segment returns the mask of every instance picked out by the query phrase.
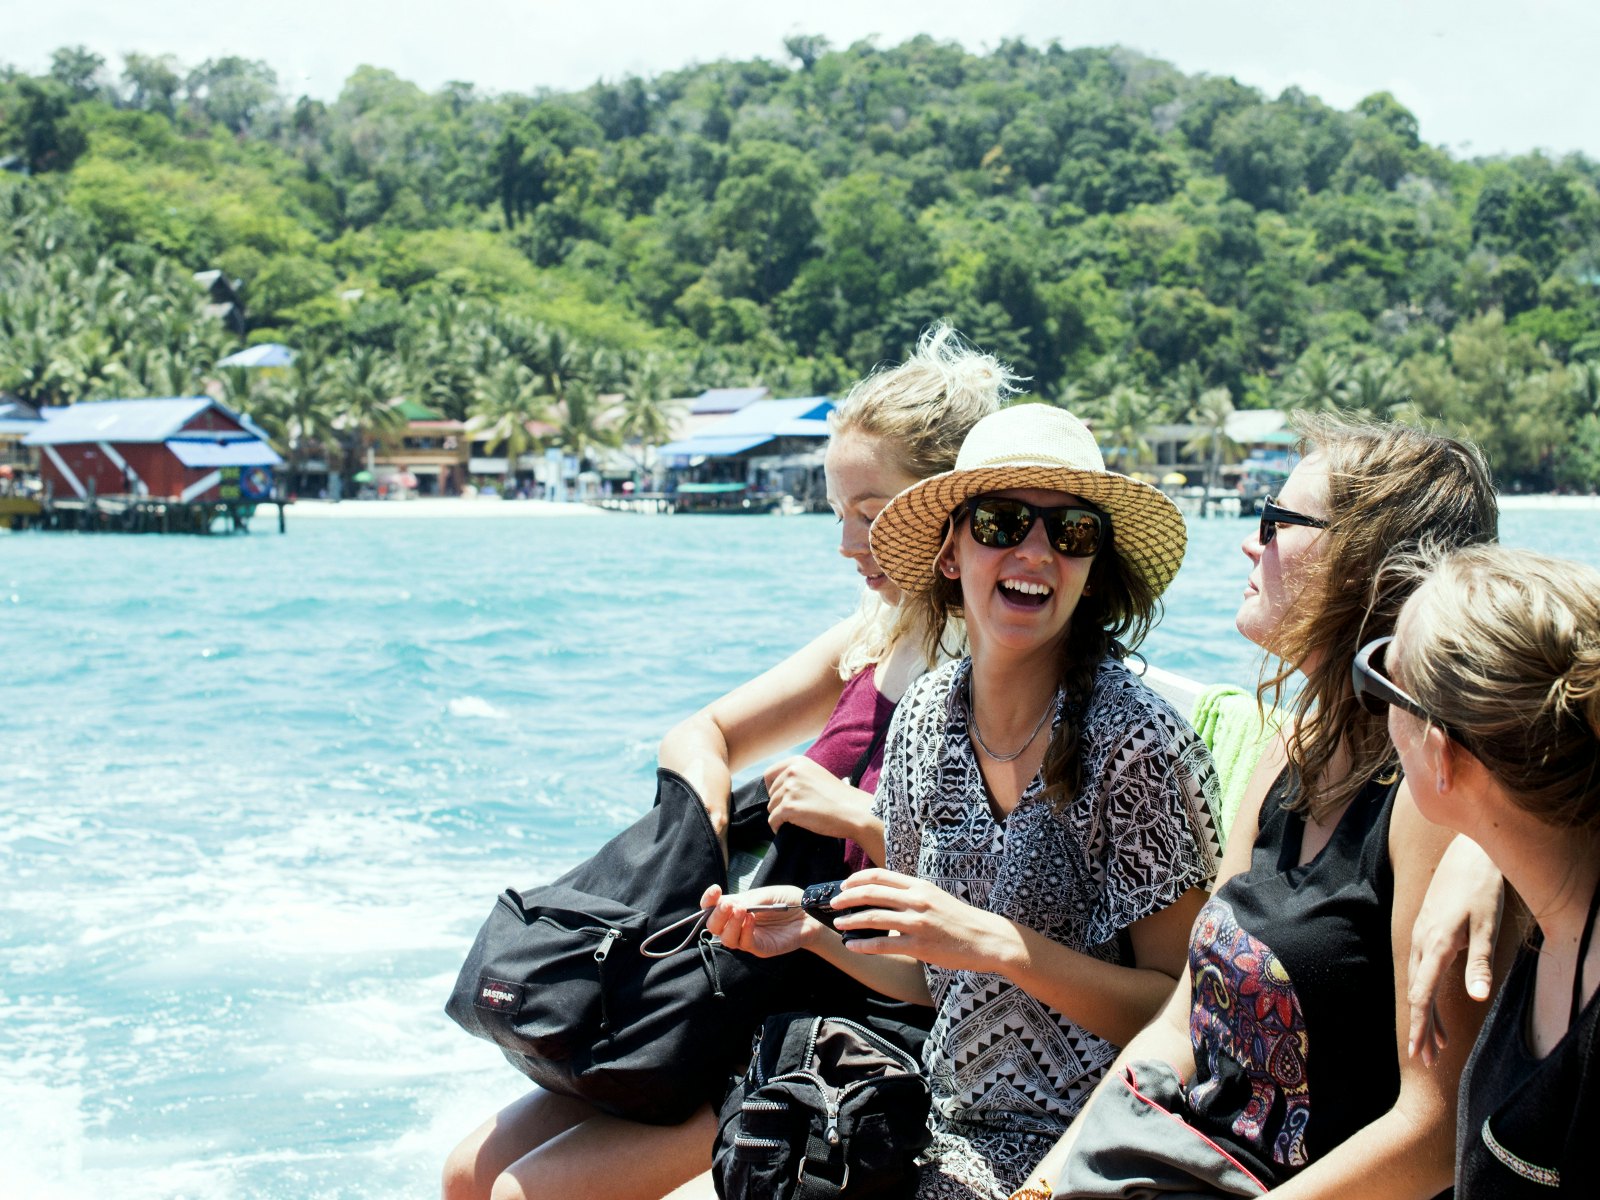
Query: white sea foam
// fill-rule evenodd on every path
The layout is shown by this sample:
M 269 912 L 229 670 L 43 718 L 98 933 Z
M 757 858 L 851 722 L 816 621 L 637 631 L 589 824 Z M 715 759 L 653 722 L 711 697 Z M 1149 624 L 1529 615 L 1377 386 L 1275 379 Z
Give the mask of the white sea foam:
M 468 719 L 483 719 L 501 721 L 509 719 L 508 713 L 479 697 L 470 695 L 450 699 L 447 706 L 450 716 Z

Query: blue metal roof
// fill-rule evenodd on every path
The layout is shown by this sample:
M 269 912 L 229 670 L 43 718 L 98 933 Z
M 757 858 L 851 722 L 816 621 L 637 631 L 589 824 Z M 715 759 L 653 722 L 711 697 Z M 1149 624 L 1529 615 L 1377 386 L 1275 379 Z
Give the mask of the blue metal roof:
M 720 437 L 759 433 L 769 437 L 784 436 L 828 437 L 826 417 L 834 406 L 829 397 L 815 396 L 803 398 L 758 400 L 720 421 L 701 429 L 697 437 Z
M 736 454 L 772 440 L 774 435 L 767 433 L 756 433 L 730 436 L 714 436 L 703 434 L 663 445 L 658 452 L 662 457 L 720 457 Z
M 176 439 L 167 441 L 167 446 L 185 467 L 204 468 L 266 466 L 282 465 L 283 459 L 267 444 L 255 439 L 238 439 L 219 441 L 199 441 Z
M 154 443 L 166 441 L 181 432 L 186 424 L 202 412 L 213 407 L 238 423 L 247 434 L 265 442 L 269 436 L 249 420 L 208 396 L 178 398 L 128 399 L 82 402 L 57 411 L 46 423 L 23 439 L 26 445 L 53 445 L 88 442 Z M 198 432 L 193 437 L 217 441 L 216 433 Z

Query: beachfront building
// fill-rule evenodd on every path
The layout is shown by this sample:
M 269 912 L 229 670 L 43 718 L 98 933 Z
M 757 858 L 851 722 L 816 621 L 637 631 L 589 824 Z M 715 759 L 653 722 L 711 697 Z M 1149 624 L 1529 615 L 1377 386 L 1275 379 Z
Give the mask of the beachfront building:
M 372 485 L 385 494 L 394 489 L 426 496 L 459 496 L 468 480 L 473 445 L 465 422 L 454 420 L 418 401 L 406 399 L 395 405 L 407 421 L 402 428 L 381 433 L 374 459 Z M 499 473 L 505 473 L 502 459 Z
M 220 499 L 224 482 L 243 482 L 247 494 L 263 496 L 271 491 L 271 470 L 283 461 L 267 443 L 268 435 L 248 419 L 207 395 L 191 397 L 80 402 L 58 411 L 23 440 L 40 453 L 40 471 L 47 493 L 58 499 L 87 499 L 112 495 L 163 498 L 188 502 Z
M 826 503 L 821 466 L 829 432 L 826 418 L 835 403 L 826 396 L 785 399 L 755 399 L 690 435 L 661 446 L 658 456 L 669 472 L 668 490 L 678 496 L 678 507 L 748 507 L 746 501 L 761 506 L 789 495 L 803 507 L 816 508 Z
M 27 436 L 44 425 L 40 410 L 15 398 L 0 396 L 0 480 L 15 480 L 37 475 L 38 452 L 24 444 Z

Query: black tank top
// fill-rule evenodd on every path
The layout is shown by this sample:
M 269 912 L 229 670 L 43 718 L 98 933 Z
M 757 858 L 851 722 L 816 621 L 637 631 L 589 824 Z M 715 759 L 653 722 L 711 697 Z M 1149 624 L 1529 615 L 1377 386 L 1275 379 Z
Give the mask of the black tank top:
M 1227 882 L 1203 909 L 1192 932 L 1189 959 L 1193 984 L 1190 1029 L 1197 1071 L 1187 1093 L 1193 1123 L 1270 1186 L 1276 1186 L 1386 1112 L 1398 1097 L 1399 1071 L 1395 1048 L 1394 972 L 1390 928 L 1394 889 L 1387 839 L 1397 783 L 1372 780 L 1351 801 L 1321 852 L 1306 865 L 1297 865 L 1305 826 L 1303 818 L 1282 808 L 1297 788 L 1288 769 L 1275 781 L 1263 803 L 1249 870 Z
M 1576 1012 L 1564 1036 L 1544 1059 L 1534 1056 L 1526 1039 L 1539 951 L 1537 942 L 1521 951 L 1484 1026 L 1463 1075 L 1458 1111 L 1456 1200 L 1517 1200 L 1561 1196 L 1600 1197 L 1600 1179 L 1596 1143 L 1600 1135 L 1600 1076 L 1595 1059 L 1600 1012 L 1600 991 Z M 1600 903 L 1600 891 L 1591 903 L 1591 933 L 1594 903 Z

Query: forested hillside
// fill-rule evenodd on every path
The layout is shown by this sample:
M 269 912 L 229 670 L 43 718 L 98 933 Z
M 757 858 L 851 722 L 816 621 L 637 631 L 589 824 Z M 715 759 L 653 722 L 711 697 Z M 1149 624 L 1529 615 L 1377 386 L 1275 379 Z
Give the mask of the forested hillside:
M 921 327 L 942 317 L 1031 376 L 1035 394 L 1098 417 L 1109 441 L 1133 449 L 1156 419 L 1215 421 L 1230 407 L 1337 406 L 1442 423 L 1481 440 L 1507 484 L 1600 486 L 1600 166 L 1582 156 L 1463 162 L 1426 143 L 1400 97 L 1373 94 L 1345 113 L 1293 89 L 1273 99 L 1229 79 L 1190 75 L 1127 51 L 1007 43 L 986 56 L 924 37 L 889 49 L 793 37 L 773 61 L 721 62 L 566 94 L 488 95 L 462 81 L 430 94 L 378 67 L 357 70 L 334 102 L 286 98 L 270 65 L 231 57 L 191 66 L 134 54 L 117 66 L 77 48 L 59 51 L 47 76 L 0 76 L 0 299 L 0 389 L 37 402 L 194 391 L 241 338 L 205 315 L 193 272 L 215 267 L 240 284 L 249 341 L 280 340 L 303 352 L 292 375 L 268 383 L 226 378 L 231 397 L 287 438 L 391 418 L 383 400 L 398 393 L 457 415 L 556 412 L 568 445 L 611 435 L 594 413 L 596 394 L 623 391 L 630 432 L 648 437 L 668 397 L 758 380 L 783 395 L 838 391 L 878 361 L 902 357 Z

